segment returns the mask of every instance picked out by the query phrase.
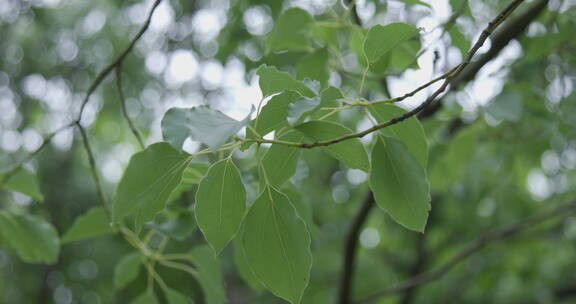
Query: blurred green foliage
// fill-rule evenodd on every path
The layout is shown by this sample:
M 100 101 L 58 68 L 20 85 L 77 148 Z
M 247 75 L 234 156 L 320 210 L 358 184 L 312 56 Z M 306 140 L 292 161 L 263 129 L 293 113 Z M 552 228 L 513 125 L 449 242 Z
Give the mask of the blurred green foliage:
M 242 234 L 267 226 L 268 222 L 242 229 L 217 257 L 196 225 L 193 210 L 197 188 L 209 165 L 229 155 L 224 153 L 205 153 L 193 159 L 165 143 L 160 123 L 168 108 L 207 105 L 241 121 L 255 105 L 261 114 L 245 131 L 246 138 L 258 138 L 251 131 L 267 134 L 306 120 L 328 119 L 320 125 L 342 123 L 342 129 L 312 129 L 300 124 L 300 132 L 276 132 L 275 138 L 295 142 L 322 140 L 361 130 L 405 112 L 402 108 L 380 104 L 333 110 L 354 102 L 384 101 L 404 94 L 457 65 L 488 21 L 499 13 L 509 1 L 463 0 L 437 1 L 357 1 L 357 11 L 364 27 L 355 24 L 349 6 L 339 1 L 164 0 L 155 12 L 151 25 L 121 66 L 127 114 L 144 137 L 149 150 L 142 152 L 124 117 L 113 74 L 109 76 L 92 96 L 79 123 L 87 129 L 106 198 L 111 202 L 125 169 L 132 178 L 122 198 L 135 199 L 147 190 L 164 195 L 137 203 L 154 205 L 152 213 L 135 215 L 123 208 L 120 217 L 129 216 L 128 237 L 149 245 L 140 250 L 100 221 L 107 215 L 101 204 L 81 136 L 76 127 L 61 131 L 0 190 L 0 303 L 155 303 L 148 292 L 154 287 L 159 303 L 286 303 L 273 294 L 284 287 L 263 286 L 258 275 L 282 286 L 282 262 L 265 265 L 255 273 L 250 267 L 249 251 L 264 256 L 273 252 L 258 252 L 258 240 Z M 497 58 L 488 63 L 474 79 L 460 84 L 442 99 L 441 109 L 420 123 L 414 118 L 378 132 L 401 141 L 399 150 L 413 155 L 403 162 L 424 167 L 433 197 L 424 235 L 404 228 L 379 208 L 371 211 L 361 231 L 352 298 L 360 299 L 449 260 L 465 245 L 497 227 L 503 227 L 574 198 L 576 181 L 576 47 L 571 27 L 576 25 L 576 2 L 550 0 L 524 33 L 518 34 Z M 76 119 L 85 93 L 97 74 L 123 51 L 145 21 L 152 1 L 4 0 L 0 2 L 0 168 L 1 177 L 40 146 L 43 136 Z M 319 149 L 245 144 L 231 156 L 241 175 L 249 205 L 255 202 L 265 188 L 263 174 L 294 206 L 276 217 L 286 217 L 295 232 L 306 226 L 311 238 L 312 269 L 301 303 L 336 303 L 345 241 L 350 224 L 370 188 L 361 143 L 371 149 L 379 136 L 370 136 Z M 576 217 L 566 214 L 474 254 L 444 276 L 410 291 L 380 298 L 374 303 L 573 303 L 576 295 L 575 255 Z M 167 174 L 154 166 L 127 167 L 132 155 L 154 154 L 150 146 L 170 150 L 181 164 L 182 182 L 169 179 L 159 186 L 150 176 Z M 371 36 L 387 41 L 381 27 L 396 22 L 404 23 L 408 41 L 373 56 L 364 57 L 366 49 L 383 51 L 364 42 Z M 140 261 L 160 249 L 171 259 L 164 264 Z M 433 91 L 425 90 L 398 106 L 411 109 Z M 183 147 L 192 154 L 208 147 L 188 140 Z M 309 257 L 301 256 L 292 270 L 305 273 Z M 293 239 L 293 248 L 307 247 L 307 235 L 303 231 L 301 239 Z M 522 4 L 511 20 L 541 1 Z M 217 132 L 218 145 L 233 133 Z M 401 183 L 407 192 L 421 189 Z M 288 298 L 296 301 L 300 294 L 292 293 Z M 263 104 L 260 100 L 281 91 Z M 411 35 L 421 26 L 419 37 Z M 354 154 L 360 159 L 344 161 Z M 293 221 L 296 213 L 304 221 Z

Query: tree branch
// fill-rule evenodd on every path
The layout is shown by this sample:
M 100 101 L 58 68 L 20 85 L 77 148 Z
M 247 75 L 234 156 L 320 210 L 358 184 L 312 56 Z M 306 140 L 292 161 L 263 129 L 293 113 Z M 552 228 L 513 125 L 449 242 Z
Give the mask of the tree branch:
M 500 52 L 508 45 L 510 41 L 519 37 L 547 6 L 549 0 L 539 0 L 523 13 L 509 22 L 507 26 L 504 27 L 493 36 L 491 48 L 462 72 L 462 74 L 455 78 L 452 85 L 455 88 L 461 87 L 462 85 L 471 81 L 475 78 L 478 73 L 486 64 L 499 55 Z M 431 116 L 441 108 L 441 99 L 437 100 L 419 114 L 420 119 Z
M 154 12 L 162 0 L 155 0 L 152 7 L 149 12 L 145 22 L 140 29 L 136 35 L 131 41 L 124 51 L 112 62 L 101 71 L 96 77 L 89 88 L 80 108 L 80 111 L 78 120 L 80 120 L 84 109 L 90 98 L 93 93 L 107 76 L 118 66 L 121 65 L 127 56 L 132 50 L 135 45 L 140 39 L 147 30 L 149 26 Z
M 145 22 L 126 48 L 116 59 L 102 70 L 96 77 L 90 86 L 84 99 L 81 105 L 78 117 L 75 121 L 71 122 L 51 133 L 45 136 L 40 146 L 6 172 L 0 178 L 0 187 L 10 180 L 22 167 L 27 162 L 33 158 L 46 147 L 56 134 L 76 125 L 80 126 L 79 123 L 81 120 L 85 107 L 93 93 L 107 76 L 110 74 L 113 69 L 122 64 L 124 60 L 131 51 L 135 45 L 147 30 L 150 24 L 152 16 L 154 12 L 162 0 L 155 0 L 155 1 L 149 13 Z
M 480 237 L 462 249 L 447 262 L 435 270 L 427 272 L 411 278 L 394 286 L 377 292 L 363 299 L 359 302 L 363 303 L 369 301 L 375 300 L 381 297 L 398 293 L 403 292 L 413 287 L 427 283 L 437 279 L 441 277 L 454 267 L 472 255 L 485 247 L 492 242 L 509 238 L 545 221 L 553 219 L 558 217 L 562 219 L 571 216 L 576 210 L 576 201 L 571 202 L 560 206 L 552 210 L 527 218 L 509 226 L 492 231 Z
M 140 133 L 131 119 L 128 114 L 126 106 L 126 102 L 125 97 L 123 92 L 122 77 L 122 65 L 120 62 L 116 68 L 116 84 L 119 97 L 121 103 L 122 113 L 129 126 L 130 129 L 134 136 L 137 140 L 141 148 L 144 149 L 145 145 Z
M 262 138 L 248 139 L 241 139 L 245 142 L 252 142 L 278 144 L 302 148 L 312 148 L 322 146 L 327 146 L 351 139 L 356 138 L 361 138 L 373 132 L 401 122 L 411 117 L 416 115 L 427 107 L 436 100 L 440 94 L 449 89 L 451 82 L 458 77 L 465 67 L 467 67 L 473 57 L 487 39 L 496 29 L 499 25 L 507 19 L 510 15 L 524 0 L 515 0 L 510 3 L 499 15 L 490 22 L 482 32 L 478 39 L 471 48 L 462 62 L 447 73 L 441 76 L 444 81 L 441 86 L 428 97 L 424 102 L 414 109 L 380 124 L 375 125 L 372 127 L 360 132 L 347 134 L 343 136 L 328 140 L 309 143 L 302 143 L 274 140 L 267 140 Z
M 111 212 L 105 196 L 104 192 L 98 173 L 95 160 L 94 154 L 91 148 L 87 134 L 85 129 L 78 121 L 76 124 L 80 132 L 83 142 L 84 148 L 87 154 L 91 171 L 96 187 L 100 200 L 104 208 L 110 217 Z
M 340 275 L 339 298 L 338 303 L 343 304 L 347 304 L 351 302 L 354 273 L 358 242 L 361 229 L 375 203 L 372 192 L 369 191 L 362 205 L 358 211 L 348 231 L 348 234 L 344 246 L 343 265 L 342 274 Z

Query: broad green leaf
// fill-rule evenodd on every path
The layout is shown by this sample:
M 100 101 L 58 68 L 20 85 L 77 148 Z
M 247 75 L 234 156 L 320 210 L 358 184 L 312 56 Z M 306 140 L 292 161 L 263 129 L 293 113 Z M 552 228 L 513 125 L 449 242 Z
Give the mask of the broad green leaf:
M 363 45 L 365 40 L 366 34 L 367 33 L 365 29 L 356 29 L 350 36 L 348 43 L 350 48 L 356 56 L 359 64 L 364 67 L 367 66 L 367 59 L 365 54 Z
M 243 235 L 243 245 L 247 261 L 254 274 L 266 288 L 274 294 L 292 303 L 300 303 L 304 291 L 309 281 L 312 258 L 310 247 L 310 235 L 303 220 L 297 214 L 288 197 L 268 185 L 251 207 L 245 219 Z
M 214 252 L 209 246 L 201 246 L 193 249 L 190 253 L 192 263 L 197 267 L 197 278 L 201 286 L 205 296 L 205 303 L 216 304 L 222 304 L 226 302 L 226 295 L 224 287 L 224 282 L 220 265 L 219 260 L 215 257 Z
M 44 199 L 42 194 L 40 191 L 37 180 L 35 174 L 30 172 L 25 169 L 21 169 L 9 178 L 2 186 L 2 188 L 13 191 L 19 192 L 29 196 L 36 200 L 41 201 Z M 4 174 L 0 173 L 0 180 L 2 180 Z
M 372 152 L 372 168 L 370 178 L 370 185 L 377 205 L 385 211 L 397 222 L 406 228 L 420 232 L 424 232 L 430 208 L 430 195 L 428 182 L 424 170 L 417 160 L 409 153 L 405 145 L 397 139 L 379 135 Z
M 101 207 L 94 207 L 82 215 L 78 216 L 71 227 L 62 238 L 62 243 L 67 243 L 75 241 L 82 240 L 100 235 L 113 233 L 113 230 L 111 226 L 105 210 Z
M 121 289 L 128 285 L 131 282 L 139 276 L 142 260 L 142 256 L 138 252 L 134 252 L 126 255 L 121 258 L 115 266 L 114 271 L 114 285 L 115 289 Z
M 196 226 L 196 222 L 193 213 L 191 209 L 187 209 L 180 212 L 177 212 L 177 214 L 165 221 L 161 223 L 152 223 L 150 227 L 163 234 L 167 236 L 176 240 L 182 241 L 191 234 L 194 230 Z
M 341 106 L 341 101 L 344 97 L 340 90 L 336 87 L 330 86 L 321 92 L 321 99 L 320 103 L 314 111 L 310 115 L 310 120 L 326 120 L 335 122 L 339 122 L 339 116 L 337 112 L 332 113 L 334 111 L 328 108 L 335 108 Z
M 129 215 L 135 215 L 135 224 L 139 228 L 143 223 L 152 219 L 156 213 L 163 209 L 171 193 L 180 183 L 182 176 L 184 170 L 191 160 L 190 156 L 174 149 L 169 143 L 162 142 L 151 145 L 144 150 L 132 156 L 128 165 L 119 184 L 115 195 L 112 201 L 113 220 L 117 222 Z
M 417 36 L 419 32 L 418 28 L 406 23 L 392 23 L 385 26 L 380 25 L 376 25 L 370 28 L 364 41 L 363 48 L 364 52 L 369 63 L 373 64 L 382 56 L 395 47 L 413 37 Z
M 285 145 L 277 144 L 273 144 L 265 154 L 261 162 L 261 182 L 267 182 L 274 187 L 278 187 L 291 178 L 296 173 L 297 164 L 301 154 L 302 149 Z M 297 132 L 290 132 L 278 138 L 282 141 L 301 142 L 304 137 Z
M 523 108 L 522 96 L 518 93 L 514 91 L 507 90 L 495 97 L 486 108 L 485 111 L 491 116 L 496 119 L 501 120 L 505 120 L 513 122 L 517 122 L 521 119 Z
M 58 259 L 60 248 L 60 241 L 57 232 L 52 225 L 41 218 L 31 215 L 25 215 L 13 214 L 0 209 L 0 239 L 5 241 L 7 246 L 12 248 L 24 262 L 31 263 L 38 263 L 51 264 L 55 263 Z
M 211 166 L 207 174 L 202 180 L 196 193 L 195 208 L 195 214 L 199 228 L 212 248 L 218 254 L 222 251 L 238 231 L 241 222 L 244 216 L 246 205 L 246 192 L 241 179 L 240 173 L 230 158 L 227 158 L 218 162 Z
M 264 98 L 273 94 L 291 90 L 299 93 L 304 96 L 311 97 L 315 96 L 315 92 L 305 85 L 303 82 L 296 80 L 286 72 L 278 71 L 275 67 L 271 66 L 261 65 L 255 73 L 260 76 L 259 85 Z
M 294 125 L 298 124 L 304 121 L 306 117 L 306 115 L 314 111 L 320 103 L 320 97 L 316 96 L 311 98 L 305 97 L 298 98 L 297 100 L 288 105 L 288 115 L 287 119 L 290 125 Z
M 463 56 L 465 56 L 471 46 L 471 42 L 470 41 L 462 32 L 457 25 L 453 25 L 448 31 L 449 34 L 451 39 L 452 44 L 458 48 Z
M 367 172 L 370 170 L 370 163 L 367 154 L 361 141 L 357 138 L 354 138 L 327 146 L 321 147 L 324 151 L 345 164 L 350 168 L 363 170 Z M 309 121 L 294 128 L 303 133 L 306 137 L 314 142 L 333 139 L 349 134 L 353 133 L 351 130 L 339 124 L 326 121 Z
M 259 114 L 251 124 L 253 128 L 257 131 L 260 136 L 264 136 L 272 131 L 277 130 L 288 125 L 287 120 L 289 105 L 302 96 L 294 91 L 286 91 L 272 97 L 262 108 Z
M 247 284 L 253 289 L 259 292 L 263 291 L 265 288 L 255 275 L 253 271 L 248 264 L 243 245 L 243 233 L 244 229 L 242 226 L 234 240 L 234 262 L 239 275 L 244 281 Z
M 185 169 L 182 176 L 182 184 L 189 184 L 187 185 L 199 184 L 201 180 L 209 169 L 210 165 L 205 163 L 191 162 Z
M 387 136 L 396 138 L 405 143 L 409 151 L 418 161 L 423 168 L 427 168 L 428 152 L 428 145 L 426 135 L 422 126 L 416 117 L 411 117 L 401 122 L 382 129 L 379 131 Z M 407 111 L 397 106 L 389 104 L 373 104 L 368 107 L 371 115 L 376 119 L 378 123 L 383 123 L 395 117 L 397 117 L 407 112 Z
M 168 304 L 189 304 L 193 303 L 192 299 L 189 298 L 184 295 L 178 291 L 172 288 L 167 287 L 163 289 Z
M 161 123 L 163 136 L 165 140 L 169 142 L 177 149 L 181 149 L 184 141 L 189 137 L 193 140 L 206 144 L 212 149 L 216 149 L 226 142 L 229 138 L 237 133 L 249 123 L 251 112 L 247 117 L 240 121 L 231 118 L 219 111 L 212 109 L 207 106 L 198 106 L 190 108 L 172 108 L 167 111 L 163 118 Z
M 279 50 L 304 50 L 308 49 L 310 40 L 308 37 L 309 27 L 314 21 L 308 12 L 299 8 L 292 8 L 285 11 L 278 19 L 273 29 L 266 39 L 266 48 L 268 52 Z
M 316 80 L 320 82 L 323 88 L 325 87 L 328 81 L 329 77 L 328 66 L 327 67 L 329 55 L 326 48 L 322 48 L 311 53 L 303 57 L 299 62 L 296 67 L 297 77 L 299 79 L 303 79 L 307 78 Z
M 207 172 L 210 165 L 206 163 L 192 162 L 185 168 L 183 173 L 181 182 L 179 186 L 172 192 L 168 201 L 169 202 L 175 201 L 182 196 L 182 194 L 191 189 L 192 185 L 197 185 Z
M 155 295 L 147 292 L 145 292 L 130 302 L 130 304 L 157 304 L 158 302 Z
M 403 71 L 409 68 L 419 68 L 417 61 L 417 55 L 421 48 L 421 44 L 419 40 L 410 40 L 399 45 L 395 48 L 390 51 L 390 56 L 389 65 L 393 68 L 398 71 Z
M 331 23 L 315 22 L 312 26 L 310 33 L 312 37 L 320 41 L 327 46 L 338 47 L 338 32 L 340 25 L 336 23 Z
M 285 183 L 281 189 L 281 192 L 285 194 L 289 199 L 296 211 L 298 215 L 302 218 L 311 234 L 314 235 L 318 232 L 313 220 L 312 207 L 309 201 L 304 201 L 302 191 L 293 184 L 293 183 L 289 182 Z

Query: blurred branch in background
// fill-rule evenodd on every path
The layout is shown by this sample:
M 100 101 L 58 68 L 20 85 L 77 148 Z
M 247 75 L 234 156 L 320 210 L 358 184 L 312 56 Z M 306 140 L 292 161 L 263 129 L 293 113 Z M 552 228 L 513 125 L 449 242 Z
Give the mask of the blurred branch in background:
M 480 237 L 462 249 L 448 261 L 435 270 L 422 273 L 394 286 L 374 293 L 358 302 L 363 303 L 375 300 L 381 297 L 395 294 L 407 291 L 416 286 L 428 283 L 440 278 L 450 271 L 454 267 L 485 247 L 492 242 L 510 238 L 548 220 L 556 219 L 563 219 L 573 215 L 576 210 L 576 202 L 574 201 L 562 205 L 552 210 L 527 218 L 509 226 L 492 231 Z
M 25 163 L 29 161 L 45 148 L 50 141 L 59 133 L 71 127 L 76 126 L 81 128 L 80 123 L 85 108 L 91 96 L 102 82 L 115 68 L 120 67 L 125 59 L 132 50 L 138 41 L 148 29 L 154 12 L 162 0 L 155 0 L 146 19 L 146 20 L 136 35 L 118 57 L 101 71 L 92 82 L 80 107 L 78 118 L 74 121 L 68 124 L 45 136 L 44 137 L 39 147 L 32 152 L 12 168 L 5 173 L 0 180 L 0 187 L 4 184 L 20 170 Z M 84 139 L 85 132 L 81 130 Z
M 547 6 L 550 0 L 537 0 L 531 7 L 515 18 L 514 18 L 505 26 L 500 30 L 496 32 L 491 40 L 491 47 L 487 52 L 479 56 L 478 60 L 473 62 L 458 76 L 453 81 L 452 86 L 458 89 L 474 79 L 481 69 L 489 62 L 498 56 L 503 49 L 513 40 L 521 36 L 532 22 L 536 19 Z M 440 98 L 432 103 L 417 116 L 422 119 L 432 115 L 438 111 L 442 105 L 442 99 Z
M 472 47 L 471 47 L 462 63 L 438 78 L 445 79 L 442 85 L 437 89 L 421 104 L 412 110 L 407 112 L 403 115 L 394 118 L 384 123 L 376 125 L 364 131 L 352 134 L 335 139 L 323 142 L 317 142 L 308 146 L 312 147 L 317 145 L 321 146 L 339 142 L 348 138 L 361 137 L 372 132 L 386 127 L 402 121 L 424 110 L 435 101 L 438 96 L 447 89 L 451 90 L 454 86 L 448 87 L 454 79 L 456 79 L 471 61 L 475 54 L 500 24 L 504 22 L 524 0 L 517 0 L 512 2 L 490 22 L 488 24 Z M 362 227 L 367 218 L 374 201 L 367 199 L 359 210 L 350 228 L 344 249 L 343 278 L 342 276 L 339 293 L 340 295 L 339 303 L 343 304 L 351 302 L 351 291 L 353 287 L 354 266 L 356 257 L 357 243 L 354 239 L 358 239 Z M 430 86 L 434 81 L 428 83 Z

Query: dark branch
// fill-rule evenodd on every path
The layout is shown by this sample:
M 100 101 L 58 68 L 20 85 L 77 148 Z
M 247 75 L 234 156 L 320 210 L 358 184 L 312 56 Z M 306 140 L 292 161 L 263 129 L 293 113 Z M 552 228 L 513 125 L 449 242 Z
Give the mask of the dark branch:
M 361 138 L 373 132 L 401 122 L 411 117 L 416 115 L 425 109 L 435 101 L 442 93 L 451 88 L 450 85 L 470 63 L 473 57 L 488 38 L 497 28 L 503 22 L 509 17 L 512 12 L 525 0 L 515 0 L 508 5 L 499 15 L 490 22 L 482 32 L 478 39 L 471 48 L 462 62 L 447 73 L 441 76 L 444 80 L 441 86 L 435 91 L 421 104 L 417 107 L 399 116 L 393 118 L 383 123 L 379 124 L 360 132 L 352 133 L 332 139 L 310 143 L 304 143 L 290 142 L 275 140 L 267 140 L 262 138 L 254 139 L 242 139 L 247 142 L 267 143 L 285 145 L 302 148 L 312 148 L 322 146 L 327 146 L 351 139 L 356 138 Z
M 79 114 L 77 119 L 49 134 L 44 137 L 41 145 L 0 177 L 0 186 L 4 185 L 11 178 L 21 169 L 24 164 L 33 158 L 44 149 L 56 134 L 80 123 L 84 109 L 94 91 L 95 91 L 102 82 L 111 72 L 115 68 L 121 64 L 133 48 L 149 27 L 153 13 L 162 0 L 155 0 L 155 1 L 151 9 L 145 22 L 137 34 L 131 41 L 125 50 L 110 64 L 101 71 L 96 77 L 90 86 L 84 99 L 81 105 Z
M 86 153 L 88 158 L 91 171 L 100 200 L 105 210 L 110 214 L 110 210 L 103 189 L 98 173 L 96 164 L 93 150 L 91 148 L 87 133 L 84 127 L 83 127 L 78 121 L 76 125 L 80 132 L 83 142 Z
M 369 192 L 351 224 L 345 243 L 344 249 L 342 274 L 340 276 L 339 298 L 338 303 L 343 304 L 351 303 L 352 292 L 355 264 L 359 237 L 362 227 L 375 203 L 372 192 L 370 190 Z
M 89 88 L 80 108 L 80 111 L 78 120 L 80 120 L 84 109 L 90 98 L 93 93 L 107 76 L 118 66 L 122 64 L 125 59 L 132 50 L 135 45 L 140 39 L 147 30 L 149 26 L 154 12 L 162 0 L 155 0 L 145 22 L 134 38 L 131 41 L 124 51 L 112 62 L 101 71 L 96 77 Z
M 452 84 L 453 88 L 458 88 L 474 79 L 480 70 L 489 62 L 499 55 L 500 52 L 513 40 L 519 37 L 547 6 L 549 0 L 539 0 L 522 14 L 512 20 L 504 27 L 493 35 L 491 48 L 477 60 L 471 63 L 459 76 L 455 78 Z M 441 108 L 441 99 L 437 100 L 419 114 L 420 119 L 431 116 Z
M 365 302 L 377 299 L 380 297 L 400 293 L 416 286 L 430 282 L 443 276 L 454 267 L 472 255 L 485 247 L 492 242 L 509 238 L 545 221 L 557 218 L 565 218 L 571 216 L 576 210 L 576 201 L 560 206 L 550 211 L 524 219 L 512 225 L 492 231 L 480 237 L 461 250 L 451 259 L 436 270 L 430 271 L 411 278 L 394 286 L 375 293 L 367 297 L 359 302 Z
M 128 124 L 131 131 L 142 149 L 145 147 L 144 142 L 140 133 L 131 119 L 128 114 L 126 106 L 126 102 L 123 90 L 122 79 L 122 64 L 118 64 L 116 68 L 116 84 L 119 97 L 121 104 L 122 112 L 124 117 Z

